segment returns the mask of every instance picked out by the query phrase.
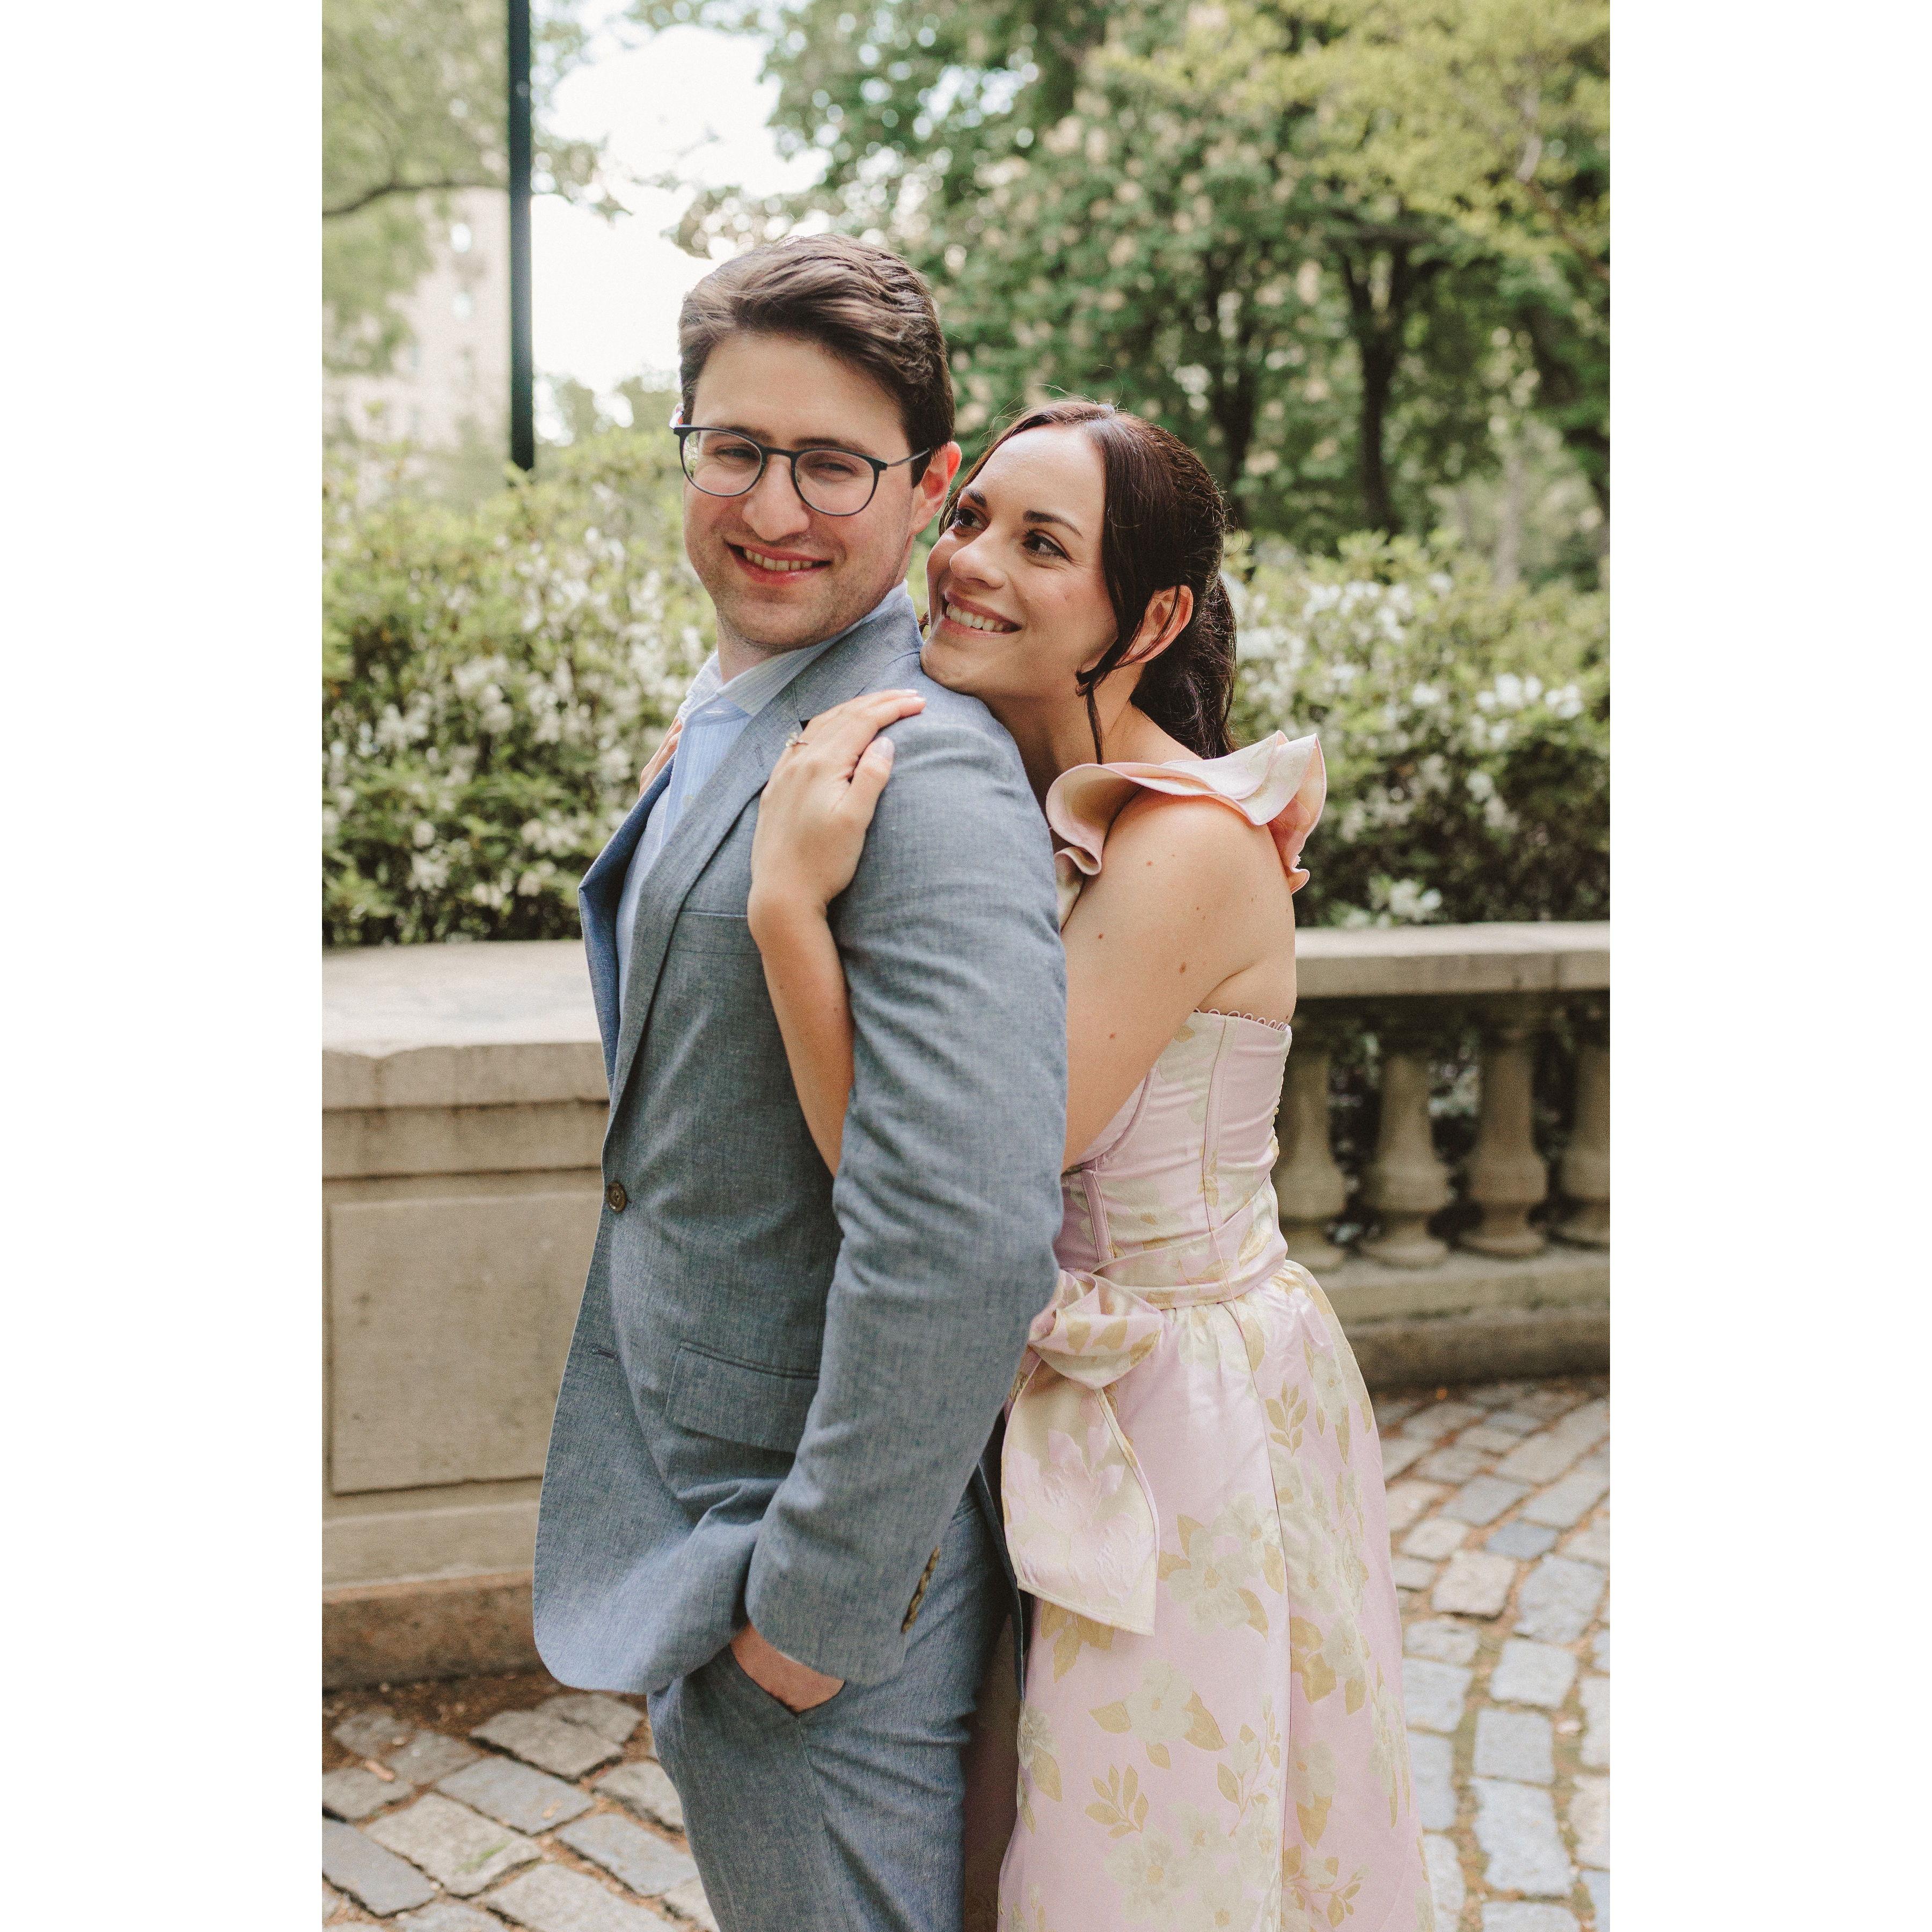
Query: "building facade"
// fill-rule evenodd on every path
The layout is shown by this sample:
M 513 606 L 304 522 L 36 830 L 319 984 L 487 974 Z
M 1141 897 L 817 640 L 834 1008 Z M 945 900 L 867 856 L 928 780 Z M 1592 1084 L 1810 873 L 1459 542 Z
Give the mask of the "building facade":
M 385 375 L 325 374 L 325 424 L 331 437 L 362 442 L 406 442 L 424 451 L 452 451 L 473 443 L 504 444 L 509 378 L 509 241 L 507 199 L 501 192 L 475 189 L 451 196 L 448 219 L 438 226 L 432 268 L 399 305 L 408 322 L 411 337 Z

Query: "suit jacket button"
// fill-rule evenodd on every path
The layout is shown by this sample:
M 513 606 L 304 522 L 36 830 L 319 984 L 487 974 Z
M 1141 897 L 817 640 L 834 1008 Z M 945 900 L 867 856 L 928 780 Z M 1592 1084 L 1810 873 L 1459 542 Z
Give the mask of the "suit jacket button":
M 605 1198 L 608 1206 L 613 1213 L 620 1214 L 624 1211 L 628 1204 L 628 1195 L 621 1183 L 613 1180 L 607 1189 Z

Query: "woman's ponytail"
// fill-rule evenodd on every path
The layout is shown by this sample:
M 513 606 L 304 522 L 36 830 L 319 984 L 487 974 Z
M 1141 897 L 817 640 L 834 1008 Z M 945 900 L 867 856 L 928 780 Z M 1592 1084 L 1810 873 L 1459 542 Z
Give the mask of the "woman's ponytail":
M 1226 587 L 1218 569 L 1197 598 L 1193 616 L 1180 634 L 1143 672 L 1133 700 L 1140 710 L 1198 756 L 1210 758 L 1223 755 L 1234 749 L 1227 726 L 1232 701 L 1235 657 L 1235 623 Z

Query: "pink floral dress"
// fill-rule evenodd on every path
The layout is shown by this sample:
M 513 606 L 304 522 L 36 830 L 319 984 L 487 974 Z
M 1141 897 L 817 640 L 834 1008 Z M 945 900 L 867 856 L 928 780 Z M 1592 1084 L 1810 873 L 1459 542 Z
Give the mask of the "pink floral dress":
M 1314 1278 L 1286 1256 L 1270 1178 L 1288 1029 L 1248 1016 L 1194 1012 L 1125 1106 L 1066 1176 L 1057 1294 L 1034 1324 L 1010 1411 L 1003 1468 L 1009 1541 L 1021 1585 L 1037 1600 L 1018 1732 L 1018 1816 L 999 1881 L 1000 1932 L 1432 1932 L 1434 1921 L 1412 1793 L 1400 1689 L 1401 1640 L 1371 1403 L 1336 1318 Z M 1318 746 L 1277 735 L 1239 754 L 1205 763 L 1078 766 L 1058 778 L 1045 808 L 1060 838 L 1063 925 L 1122 805 L 1138 791 L 1216 799 L 1274 832 L 1291 882 L 1325 788 Z

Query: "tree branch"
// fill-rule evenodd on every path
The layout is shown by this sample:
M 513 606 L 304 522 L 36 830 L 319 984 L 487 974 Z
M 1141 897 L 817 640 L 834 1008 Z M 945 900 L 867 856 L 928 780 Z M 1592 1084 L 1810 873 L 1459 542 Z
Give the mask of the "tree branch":
M 1607 286 L 1611 283 L 1611 272 L 1607 263 L 1574 232 L 1559 206 L 1533 176 L 1528 178 L 1518 176 L 1521 185 L 1528 192 L 1561 240 L 1581 258 L 1586 266 Z
M 1532 94 L 1516 104 L 1526 130 L 1526 146 L 1520 160 L 1510 175 L 1526 190 L 1562 242 L 1573 250 L 1606 286 L 1612 282 L 1610 268 L 1601 256 L 1578 236 L 1559 206 L 1534 176 L 1543 155 L 1544 144 L 1537 121 L 1538 98 Z M 1479 100 L 1466 86 L 1456 85 L 1454 89 L 1465 109 L 1492 141 L 1506 149 L 1510 144 L 1509 130 L 1498 126 L 1484 111 Z
M 412 196 L 425 193 L 452 192 L 476 189 L 500 190 L 503 184 L 500 181 L 477 178 L 459 178 L 416 182 L 391 181 L 374 188 L 335 206 L 325 206 L 322 212 L 324 220 L 347 217 L 382 199 L 398 194 Z

